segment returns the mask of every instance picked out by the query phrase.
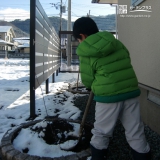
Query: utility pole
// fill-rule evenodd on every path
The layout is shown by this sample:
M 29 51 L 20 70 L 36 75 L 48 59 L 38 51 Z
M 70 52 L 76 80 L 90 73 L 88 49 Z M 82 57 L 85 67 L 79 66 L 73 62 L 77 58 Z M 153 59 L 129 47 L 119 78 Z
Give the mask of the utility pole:
M 72 59 L 71 54 L 71 35 L 69 34 L 67 34 L 67 65 L 70 66 L 71 66 L 71 57 Z M 71 0 L 68 0 L 68 19 L 67 30 L 70 31 L 71 31 Z
M 61 0 L 60 7 L 60 27 L 59 31 L 63 30 L 62 29 L 62 0 Z
M 88 14 L 87 12 L 87 17 L 90 17 L 90 9 Z
M 62 4 L 62 0 L 61 1 L 61 2 L 55 3 L 57 4 L 53 3 L 49 3 L 53 6 L 52 7 L 54 6 L 56 9 L 60 8 L 60 22 L 59 31 L 61 31 L 62 27 Z
M 71 31 L 71 0 L 68 0 L 68 25 L 67 28 L 68 26 L 68 31 Z

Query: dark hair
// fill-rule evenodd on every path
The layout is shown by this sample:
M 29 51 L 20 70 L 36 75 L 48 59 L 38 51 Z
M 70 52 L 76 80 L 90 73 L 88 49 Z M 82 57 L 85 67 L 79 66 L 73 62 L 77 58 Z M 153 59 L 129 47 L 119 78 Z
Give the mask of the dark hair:
M 73 29 L 73 35 L 75 39 L 81 39 L 81 38 L 80 34 L 84 34 L 88 36 L 89 36 L 98 32 L 99 31 L 97 26 L 93 19 L 92 19 L 89 17 L 82 17 L 78 19 L 74 22 Z

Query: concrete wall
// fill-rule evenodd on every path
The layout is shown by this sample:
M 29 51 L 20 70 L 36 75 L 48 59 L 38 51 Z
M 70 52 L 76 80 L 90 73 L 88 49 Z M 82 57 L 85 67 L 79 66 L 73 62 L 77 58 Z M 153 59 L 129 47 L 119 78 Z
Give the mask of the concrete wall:
M 154 103 L 147 100 L 148 96 L 147 93 L 151 88 L 153 92 L 155 91 L 159 96 L 160 94 L 160 38 L 160 20 L 159 16 L 160 0 L 147 0 L 137 6 L 150 6 L 152 12 L 131 12 L 130 5 L 131 7 L 131 2 L 127 0 L 120 0 L 118 5 L 127 5 L 127 14 L 118 14 L 118 39 L 123 42 L 130 52 L 131 60 L 136 73 L 138 78 L 138 80 L 141 85 L 141 89 L 142 93 L 140 97 L 141 109 L 141 113 L 143 121 L 148 125 L 155 131 L 160 134 L 160 106 Z M 149 17 L 136 17 L 139 15 L 147 16 Z M 146 87 L 145 89 L 142 87 Z
M 148 91 L 145 89 L 141 88 L 140 105 L 141 103 L 141 115 L 144 122 L 149 126 L 150 126 L 151 129 L 155 131 L 160 135 L 160 106 L 159 106 L 152 102 L 148 100 L 147 101 L 147 97 Z

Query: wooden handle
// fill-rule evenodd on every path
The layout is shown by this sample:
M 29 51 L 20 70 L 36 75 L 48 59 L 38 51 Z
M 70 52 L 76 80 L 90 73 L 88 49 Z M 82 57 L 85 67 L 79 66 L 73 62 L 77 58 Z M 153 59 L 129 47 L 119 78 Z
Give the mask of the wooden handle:
M 77 82 L 77 89 L 78 91 L 78 87 L 79 77 L 79 72 L 81 71 L 78 71 L 78 75 Z
M 89 96 L 85 110 L 82 120 L 81 125 L 80 123 L 79 137 L 81 137 L 84 126 L 84 124 L 86 120 L 87 115 L 92 102 L 94 95 L 92 91 L 91 91 Z

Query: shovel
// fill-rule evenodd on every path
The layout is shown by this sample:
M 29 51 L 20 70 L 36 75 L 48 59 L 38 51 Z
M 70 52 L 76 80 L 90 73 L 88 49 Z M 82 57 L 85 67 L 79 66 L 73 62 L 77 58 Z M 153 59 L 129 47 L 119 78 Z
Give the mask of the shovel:
M 89 109 L 90 106 L 93 99 L 94 94 L 93 93 L 92 91 L 91 91 L 88 99 L 84 114 L 80 125 L 79 132 L 78 140 L 75 142 L 75 140 L 73 144 L 73 140 L 70 140 L 66 142 L 68 144 L 66 145 L 67 144 L 63 145 L 64 144 L 60 145 L 60 147 L 61 149 L 66 151 L 70 151 L 77 147 L 81 140 L 83 134 L 84 126 L 86 119 Z

